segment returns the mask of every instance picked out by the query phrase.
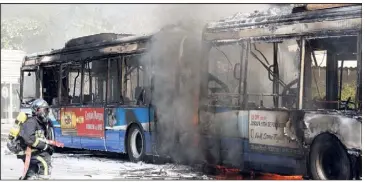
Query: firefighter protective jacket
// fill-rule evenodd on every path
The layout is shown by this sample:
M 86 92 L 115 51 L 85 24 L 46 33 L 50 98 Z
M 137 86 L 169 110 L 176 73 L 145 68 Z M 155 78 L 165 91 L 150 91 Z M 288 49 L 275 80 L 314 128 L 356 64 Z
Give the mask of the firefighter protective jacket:
M 32 149 L 36 149 L 41 151 L 43 150 L 47 150 L 48 146 L 46 136 L 46 128 L 45 126 L 38 118 L 34 117 L 30 117 L 22 126 L 22 128 L 19 135 L 22 139 L 25 145 L 30 146 L 31 146 Z

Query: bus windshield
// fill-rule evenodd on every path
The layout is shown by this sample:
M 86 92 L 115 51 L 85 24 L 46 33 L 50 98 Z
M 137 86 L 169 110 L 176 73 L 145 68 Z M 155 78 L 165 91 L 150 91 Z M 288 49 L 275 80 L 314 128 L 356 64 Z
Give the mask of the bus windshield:
M 36 97 L 36 72 L 35 70 L 33 71 L 24 71 L 23 74 L 23 86 L 22 90 L 23 90 L 22 94 L 22 98 L 25 99 L 37 98 Z

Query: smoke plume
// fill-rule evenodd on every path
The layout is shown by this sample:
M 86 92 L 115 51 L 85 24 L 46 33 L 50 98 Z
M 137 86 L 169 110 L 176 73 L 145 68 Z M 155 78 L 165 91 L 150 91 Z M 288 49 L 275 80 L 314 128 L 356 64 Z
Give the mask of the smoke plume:
M 154 38 L 149 53 L 143 60 L 151 59 L 153 63 L 152 69 L 154 74 L 152 85 L 153 87 L 153 93 L 152 97 L 153 103 L 156 108 L 157 120 L 156 128 L 158 135 L 158 150 L 159 154 L 165 154 L 171 156 L 175 162 L 182 162 L 195 163 L 200 162 L 204 157 L 202 146 L 193 145 L 197 143 L 197 137 L 200 133 L 199 129 L 193 122 L 197 119 L 198 103 L 198 92 L 200 87 L 199 78 L 201 55 L 201 40 L 203 28 L 207 21 L 216 20 L 223 16 L 227 16 L 237 13 L 226 6 L 220 7 L 212 5 L 161 5 L 155 15 L 157 20 L 156 24 L 160 27 L 169 26 L 170 28 L 160 31 Z M 229 58 L 230 63 L 224 60 L 220 51 L 211 54 L 210 58 L 217 58 L 223 66 L 218 65 L 218 72 L 229 76 L 225 79 L 221 79 L 228 82 L 231 87 L 237 86 L 237 80 L 233 79 L 231 74 L 234 64 L 239 62 L 239 49 L 230 50 L 229 48 L 224 50 Z M 253 7 L 248 5 L 239 11 L 250 12 Z M 145 63 L 150 64 L 146 60 Z

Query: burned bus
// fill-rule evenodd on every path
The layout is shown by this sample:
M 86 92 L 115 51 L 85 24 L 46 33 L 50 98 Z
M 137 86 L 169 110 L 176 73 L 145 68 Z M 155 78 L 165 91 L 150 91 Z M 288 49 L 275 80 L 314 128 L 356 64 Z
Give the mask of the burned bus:
M 152 69 L 157 65 L 169 66 L 170 74 L 178 73 L 176 63 L 181 57 L 181 46 L 185 40 L 183 30 L 173 26 L 154 34 L 142 36 L 124 34 L 104 33 L 76 38 L 68 41 L 62 49 L 28 55 L 24 59 L 21 69 L 21 87 L 20 91 L 21 111 L 30 113 L 30 104 L 36 98 L 44 98 L 51 106 L 50 119 L 52 126 L 50 130 L 53 135 L 53 139 L 64 143 L 66 148 L 83 149 L 123 153 L 127 153 L 131 161 L 142 161 L 145 155 L 157 155 L 156 151 L 159 145 L 166 145 L 156 137 L 157 126 L 163 125 L 157 122 L 156 109 L 152 102 L 154 90 L 152 82 L 156 76 Z M 172 90 L 164 93 L 157 101 L 175 94 L 174 87 L 175 76 L 168 75 L 162 82 L 172 86 Z M 163 43 L 152 48 L 155 44 L 159 44 L 163 37 L 166 38 Z
M 297 5 L 287 11 L 281 10 L 276 14 L 257 12 L 247 15 L 238 14 L 223 20 L 207 24 L 203 32 L 203 57 L 201 63 L 201 81 L 199 111 L 199 124 L 202 134 L 201 143 L 204 147 L 205 159 L 209 164 L 230 166 L 247 170 L 284 174 L 308 176 L 313 179 L 358 179 L 361 175 L 361 136 L 362 128 L 361 91 L 362 87 L 361 68 L 361 44 L 361 5 L 342 5 L 337 6 L 323 5 Z M 349 84 L 344 83 L 346 75 L 343 66 L 346 62 L 355 62 L 352 74 L 353 94 L 345 94 Z M 324 71 L 320 76 L 319 68 Z M 322 52 L 324 56 L 317 56 Z

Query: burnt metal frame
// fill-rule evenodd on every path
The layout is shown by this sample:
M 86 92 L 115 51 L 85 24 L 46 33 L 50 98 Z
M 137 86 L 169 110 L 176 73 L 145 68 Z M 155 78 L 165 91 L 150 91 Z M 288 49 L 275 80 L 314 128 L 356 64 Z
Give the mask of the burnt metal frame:
M 40 70 L 45 66 L 51 66 L 49 65 L 59 66 L 58 91 L 58 105 L 61 106 L 92 105 L 96 104 L 93 102 L 88 104 L 84 103 L 84 96 L 83 92 L 84 88 L 84 77 L 85 63 L 92 61 L 101 61 L 101 59 L 107 59 L 107 63 L 109 66 L 110 58 L 118 57 L 123 60 L 125 60 L 125 56 L 138 55 L 145 53 L 145 48 L 142 46 L 147 43 L 151 39 L 152 35 L 148 35 L 150 36 L 146 36 L 127 38 L 124 40 L 119 40 L 106 42 L 93 45 L 84 45 L 47 52 L 33 54 L 29 55 L 24 58 L 22 67 L 20 68 L 22 75 L 26 71 L 30 70 L 35 71 L 36 75 L 40 74 Z M 78 62 L 82 65 L 81 68 L 81 83 L 82 85 L 80 89 L 80 102 L 75 104 L 61 104 L 61 99 L 62 91 L 61 93 L 62 81 L 62 68 L 71 63 L 72 62 Z M 78 58 L 78 60 L 71 60 L 66 57 L 62 58 L 63 54 L 67 55 L 67 53 L 81 53 L 84 51 L 99 49 L 99 50 L 105 47 L 116 46 L 122 46 L 128 44 L 137 44 L 137 46 L 143 45 L 141 46 L 143 47 L 131 52 L 112 54 L 105 53 L 93 58 L 95 60 L 91 60 L 89 56 L 89 58 Z M 51 61 L 46 63 L 41 63 L 40 60 L 46 56 L 52 56 L 56 57 Z M 21 84 L 20 94 L 22 98 L 23 93 L 24 75 L 20 77 Z M 109 84 L 109 75 L 110 70 L 108 65 L 107 72 L 107 86 L 106 90 L 108 90 Z M 125 66 L 125 63 L 122 63 L 124 66 L 118 67 L 118 74 L 122 73 Z M 106 100 L 103 105 L 108 105 L 108 91 L 106 91 L 105 96 Z M 34 65 L 26 65 L 25 63 L 30 60 L 34 60 Z M 43 87 L 39 87 L 39 90 L 37 85 L 37 91 L 38 91 L 42 91 Z M 120 89 L 122 94 L 123 88 L 123 84 L 121 84 Z M 89 78 L 90 86 L 91 86 L 92 79 Z M 120 60 L 118 60 L 118 65 L 120 65 Z M 91 94 L 92 89 L 89 88 Z M 39 97 L 39 94 L 36 96 Z M 102 104 L 98 103 L 97 105 Z M 89 73 L 89 77 L 91 76 Z
M 239 20 L 234 20 L 214 22 L 213 24 L 207 24 L 203 32 L 203 42 L 205 42 L 216 45 L 232 44 L 249 40 L 251 43 L 258 42 L 274 43 L 289 39 L 295 39 L 300 40 L 301 55 L 300 64 L 301 62 L 300 72 L 301 76 L 298 85 L 299 92 L 298 93 L 299 99 L 296 107 L 303 109 L 303 97 L 305 93 L 304 87 L 305 81 L 303 78 L 306 64 L 303 63 L 306 56 L 305 40 L 325 38 L 360 35 L 361 27 L 359 27 L 359 21 L 361 18 L 361 6 L 350 6 L 348 7 L 344 7 L 289 14 L 281 16 L 276 16 L 256 17 Z M 349 21 L 349 25 L 340 28 L 340 30 L 333 30 L 329 28 L 318 28 L 313 31 L 305 30 L 304 32 L 286 31 L 278 31 L 277 35 L 274 28 L 271 33 L 266 30 L 270 29 L 265 25 L 286 28 L 292 26 L 306 25 L 306 23 L 313 24 L 319 24 L 323 21 L 328 22 L 332 22 L 332 26 L 335 26 L 332 21 L 344 22 Z M 356 100 L 360 105 L 361 91 L 361 44 L 358 38 L 358 53 L 357 58 L 358 62 L 357 79 L 357 89 Z M 254 29 L 261 30 L 261 33 L 255 33 Z M 246 105 L 244 104 L 244 109 L 246 109 Z M 203 93 L 205 92 L 201 89 Z
M 297 108 L 301 110 L 302 108 L 303 110 L 303 105 L 304 87 L 304 83 L 305 65 L 305 44 L 306 42 L 304 38 L 301 38 L 300 43 L 300 67 L 299 76 L 298 89 L 298 97 Z
M 103 60 L 101 59 L 89 60 L 82 60 L 78 62 L 81 63 L 81 73 L 85 72 L 85 63 L 87 64 L 91 62 L 98 61 L 106 61 L 107 67 L 107 76 L 105 82 L 106 80 L 106 92 L 102 95 L 106 97 L 105 101 L 96 103 L 92 99 L 91 103 L 85 103 L 84 100 L 84 96 L 83 92 L 85 84 L 84 83 L 84 79 L 85 75 L 83 74 L 81 76 L 80 98 L 80 103 L 70 104 L 63 104 L 59 106 L 65 106 L 86 105 L 104 105 L 104 106 L 108 105 L 112 105 L 116 103 L 116 101 L 109 101 L 108 99 L 108 95 L 110 84 L 110 73 L 111 69 L 110 65 L 111 59 L 113 59 L 117 60 L 117 64 L 120 65 L 120 61 L 121 61 L 125 60 L 126 56 L 137 56 L 141 54 L 132 54 L 130 55 L 119 55 L 106 58 L 103 58 L 107 60 Z M 90 73 L 89 74 L 89 91 L 91 95 L 92 93 L 92 81 Z M 123 69 L 127 68 L 125 66 L 123 67 L 118 67 L 118 75 L 124 73 Z M 121 91 L 125 92 L 127 88 L 128 87 L 121 89 Z M 62 96 L 61 90 L 62 91 L 60 86 L 59 88 L 59 92 Z M 125 73 L 123 79 L 124 80 L 126 76 L 127 73 Z M 118 77 L 119 82 L 122 79 Z M 65 63 L 60 65 L 65 66 Z M 61 83 L 62 85 L 62 83 L 59 79 L 59 83 Z M 122 104 L 119 101 L 118 104 Z M 126 96 L 122 94 L 122 92 L 120 93 L 124 96 Z M 122 105 L 127 105 L 123 103 Z M 139 67 L 138 70 L 140 70 Z M 59 99 L 61 98 L 60 96 Z
M 273 69 L 274 67 L 273 74 L 273 92 L 274 102 L 274 108 L 279 109 L 278 105 L 279 103 L 279 75 L 279 69 L 277 60 L 278 48 L 278 41 L 252 41 L 249 39 L 245 39 L 238 41 L 226 42 L 217 45 L 227 45 L 239 43 L 241 45 L 240 60 L 240 65 L 239 88 L 239 109 L 247 109 L 248 103 L 247 82 L 248 77 L 247 72 L 249 65 L 248 55 L 251 51 L 252 42 L 258 42 L 273 43 L 273 50 L 274 58 Z M 305 43 L 302 43 L 306 40 L 303 36 L 299 37 L 302 41 L 300 45 L 302 47 L 300 54 L 303 54 L 299 60 L 304 64 L 305 52 Z M 203 52 L 203 54 L 208 54 L 212 46 L 217 44 L 210 42 L 210 47 L 209 45 L 207 51 Z M 304 103 L 297 103 L 297 107 L 298 109 L 300 104 L 302 109 Z M 298 97 L 299 96 L 303 96 L 303 93 L 299 93 Z M 203 65 L 203 67 L 209 67 L 209 65 Z M 243 59 L 245 59 L 245 63 L 243 66 Z M 209 60 L 207 60 L 207 64 L 209 64 Z M 300 85 L 298 81 L 298 89 Z M 283 39 L 286 40 L 293 40 L 291 39 Z M 301 73 L 303 71 L 300 71 L 300 75 Z M 303 82 L 304 85 L 304 79 Z M 304 69 L 303 72 L 304 74 Z
M 357 36 L 357 86 L 355 100 L 357 109 L 362 109 L 362 34 L 360 31 Z
M 244 70 L 243 85 L 244 83 L 243 88 L 243 98 L 244 102 L 243 103 L 242 108 L 247 108 L 248 103 L 247 86 L 248 70 L 249 63 L 248 60 L 248 56 L 249 54 L 247 53 L 251 52 L 251 43 L 250 41 L 246 41 L 246 52 L 245 61 Z
M 298 78 L 303 78 L 299 80 L 298 85 L 299 90 L 298 95 L 297 109 L 304 109 L 303 101 L 304 93 L 304 79 L 305 74 L 304 72 L 305 62 L 306 54 L 305 56 L 306 50 L 306 40 L 325 38 L 332 38 L 346 36 L 358 36 L 359 38 L 357 44 L 358 44 L 357 65 L 358 63 L 357 70 L 357 92 L 356 96 L 357 108 L 362 108 L 360 107 L 361 101 L 361 74 L 362 70 L 361 65 L 361 39 L 361 33 L 357 33 L 352 32 L 351 34 L 345 33 L 340 33 L 330 34 L 324 37 L 320 32 L 319 35 L 312 34 L 314 35 L 306 35 L 295 37 L 287 37 L 281 40 L 295 39 L 300 40 L 300 45 L 299 43 L 300 49 L 300 72 L 299 70 L 300 77 Z M 256 38 L 256 41 L 252 41 L 253 39 L 234 40 L 227 42 L 221 42 L 218 40 L 212 41 L 214 45 L 219 45 L 234 44 L 238 42 L 274 42 L 278 41 L 276 36 L 275 38 L 264 41 Z M 248 100 L 243 98 L 247 98 L 247 90 L 245 90 L 247 86 L 247 75 L 248 60 L 243 68 L 246 73 L 242 73 L 244 74 L 239 76 L 244 78 L 240 78 L 240 82 L 242 80 L 244 84 L 246 84 L 243 88 L 244 90 L 241 97 L 243 99 L 239 101 L 242 101 Z M 247 109 L 247 103 L 243 102 L 241 109 Z M 241 59 L 241 63 L 243 62 Z M 241 57 L 242 60 L 242 54 Z

